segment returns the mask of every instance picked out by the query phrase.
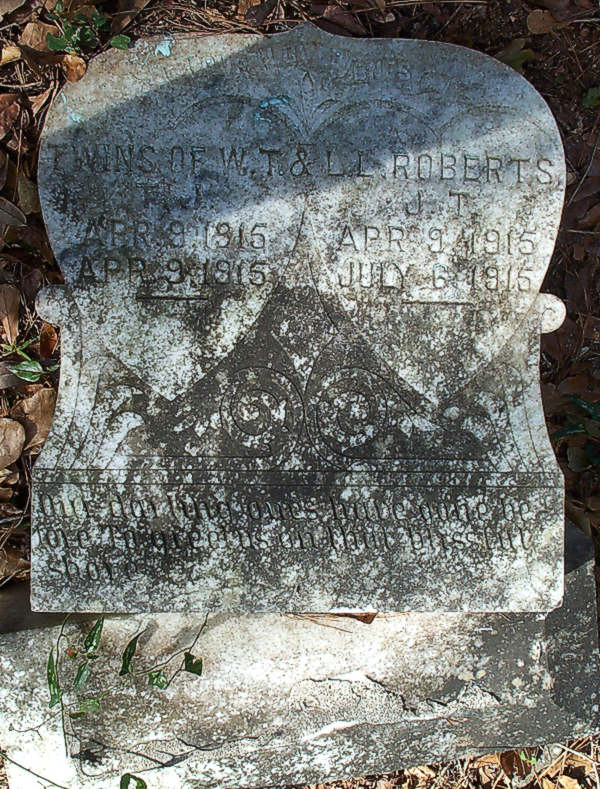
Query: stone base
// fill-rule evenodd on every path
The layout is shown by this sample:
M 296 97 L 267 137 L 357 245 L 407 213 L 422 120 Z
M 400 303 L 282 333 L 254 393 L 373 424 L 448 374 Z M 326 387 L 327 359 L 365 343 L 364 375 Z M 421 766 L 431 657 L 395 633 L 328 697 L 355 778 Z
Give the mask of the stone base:
M 405 766 L 554 741 L 590 733 L 599 727 L 599 688 L 595 595 L 591 544 L 572 528 L 567 536 L 567 568 L 564 605 L 548 615 L 464 614 L 404 614 L 377 616 L 370 625 L 349 617 L 325 615 L 230 615 L 209 617 L 192 652 L 205 661 L 202 677 L 181 672 L 166 691 L 148 685 L 147 674 L 119 678 L 122 651 L 133 636 L 140 633 L 134 671 L 148 670 L 191 644 L 204 623 L 202 617 L 170 614 L 108 617 L 84 696 L 107 691 L 101 710 L 73 719 L 66 715 L 66 736 L 62 733 L 60 715 L 49 709 L 45 661 L 61 630 L 54 624 L 31 630 L 26 617 L 0 613 L 0 627 L 25 628 L 0 635 L 0 743 L 13 760 L 69 789 L 113 789 L 126 771 L 143 777 L 151 788 L 212 786 L 258 787 L 313 782 L 391 771 Z M 60 667 L 65 687 L 70 687 L 79 661 L 65 657 L 67 644 L 81 645 L 91 623 L 88 619 L 66 625 Z M 6 764 L 11 788 L 39 787 L 39 779 L 12 764 Z M 164 668 L 168 677 L 181 662 L 181 653 Z M 77 698 L 71 693 L 64 698 L 76 708 Z

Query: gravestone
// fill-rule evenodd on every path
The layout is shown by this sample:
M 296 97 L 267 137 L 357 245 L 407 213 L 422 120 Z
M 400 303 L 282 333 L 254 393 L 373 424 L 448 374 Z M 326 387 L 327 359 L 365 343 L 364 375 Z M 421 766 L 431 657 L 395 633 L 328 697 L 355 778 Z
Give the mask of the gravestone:
M 389 611 L 549 611 L 562 601 L 563 482 L 545 430 L 538 379 L 539 336 L 562 321 L 562 304 L 540 290 L 558 228 L 565 180 L 563 152 L 554 120 L 540 95 L 515 71 L 489 57 L 451 45 L 419 41 L 341 39 L 307 25 L 271 38 L 229 35 L 214 38 L 139 42 L 129 52 L 109 51 L 93 61 L 83 82 L 67 86 L 49 114 L 40 152 L 39 181 L 44 218 L 66 285 L 42 292 L 40 314 L 62 328 L 62 370 L 56 417 L 34 473 L 32 603 L 36 610 L 262 612 L 350 609 Z
M 144 614 L 108 617 L 89 679 L 77 694 L 72 683 L 80 661 L 64 656 L 68 644 L 80 647 L 95 618 L 66 624 L 58 661 L 66 715 L 49 712 L 45 661 L 52 647 L 55 651 L 61 625 L 4 633 L 0 613 L 0 744 L 14 761 L 68 789 L 115 789 L 122 773 L 131 772 L 145 780 L 149 789 L 180 787 L 266 787 L 353 777 L 492 751 L 563 741 L 598 731 L 600 704 L 593 552 L 591 542 L 572 527 L 568 532 L 564 605 L 548 614 L 497 614 L 415 613 L 378 615 L 370 624 L 346 616 L 261 614 Z M 169 678 L 199 633 L 192 652 L 204 662 L 202 677 L 181 673 L 165 691 L 149 685 L 144 671 L 171 659 L 164 669 Z M 11 789 L 39 789 L 40 780 L 10 762 L 7 769 Z M 134 676 L 118 677 L 124 646 L 138 633 Z M 101 707 L 76 718 L 69 714 L 101 693 Z M 541 757 L 534 767 L 540 774 L 546 765 Z M 0 612 L 7 592 L 0 588 Z

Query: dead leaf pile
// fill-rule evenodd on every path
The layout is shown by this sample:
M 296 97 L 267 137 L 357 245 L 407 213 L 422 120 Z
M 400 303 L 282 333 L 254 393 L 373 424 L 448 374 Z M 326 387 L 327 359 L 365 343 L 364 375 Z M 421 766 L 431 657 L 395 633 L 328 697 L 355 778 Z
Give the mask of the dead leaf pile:
M 85 60 L 81 57 L 72 53 L 49 51 L 42 41 L 40 32 L 40 38 L 37 46 L 28 45 L 23 42 L 19 44 L 19 55 L 27 64 L 38 78 L 43 78 L 48 67 L 58 66 L 68 81 L 75 82 L 84 76 L 87 66 Z

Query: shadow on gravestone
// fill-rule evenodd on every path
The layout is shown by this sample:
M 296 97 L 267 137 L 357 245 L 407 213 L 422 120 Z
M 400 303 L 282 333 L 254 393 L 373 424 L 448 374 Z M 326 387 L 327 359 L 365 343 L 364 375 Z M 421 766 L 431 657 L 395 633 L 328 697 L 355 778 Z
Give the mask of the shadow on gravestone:
M 138 611 L 263 611 L 352 609 L 479 611 L 546 611 L 559 604 L 562 593 L 563 482 L 546 434 L 538 385 L 539 332 L 557 327 L 564 313 L 556 298 L 538 293 L 554 243 L 564 192 L 564 157 L 554 120 L 539 94 L 515 71 L 477 52 L 433 42 L 341 39 L 306 25 L 266 41 L 249 35 L 175 41 L 167 58 L 150 41 L 96 58 L 82 83 L 66 87 L 49 116 L 40 154 L 39 179 L 45 222 L 67 286 L 42 293 L 40 313 L 63 328 L 62 374 L 55 422 L 34 474 L 32 601 L 37 610 Z
M 210 786 L 261 787 L 309 782 L 390 771 L 399 768 L 586 735 L 598 728 L 598 660 L 595 621 L 596 603 L 591 542 L 570 525 L 566 543 L 567 573 L 563 606 L 545 617 L 535 614 L 414 614 L 377 616 L 370 625 L 351 619 L 313 615 L 308 618 L 274 615 L 211 615 L 203 628 L 201 616 L 170 614 L 107 617 L 91 676 L 80 694 L 66 693 L 65 735 L 58 716 L 49 711 L 45 660 L 61 629 L 56 625 L 0 635 L 0 670 L 4 679 L 0 691 L 0 742 L 13 760 L 70 789 L 112 789 L 123 772 L 134 772 L 154 788 Z M 199 629 L 203 631 L 193 650 L 205 663 L 202 677 L 181 673 L 167 690 L 149 687 L 146 672 L 191 644 Z M 89 622 L 67 625 L 60 666 L 62 688 L 71 688 L 78 662 L 64 659 L 65 644 L 80 644 L 91 626 Z M 118 679 L 124 645 L 139 632 L 134 676 Z M 13 764 L 7 766 L 11 789 L 37 787 L 40 782 Z M 105 689 L 101 710 L 73 719 L 67 713 Z M 0 611 L 5 611 L 6 589 L 0 592 Z

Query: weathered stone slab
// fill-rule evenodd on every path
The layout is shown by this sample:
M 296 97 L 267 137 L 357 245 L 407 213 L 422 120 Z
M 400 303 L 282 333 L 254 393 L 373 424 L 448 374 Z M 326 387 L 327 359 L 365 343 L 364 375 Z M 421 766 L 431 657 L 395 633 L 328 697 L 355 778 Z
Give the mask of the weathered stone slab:
M 34 471 L 33 604 L 38 610 L 323 611 L 339 607 L 393 611 L 546 611 L 559 604 L 562 593 L 562 480 L 545 431 L 538 384 L 539 333 L 559 325 L 563 306 L 539 291 L 555 239 L 563 199 L 564 161 L 559 135 L 546 103 L 518 73 L 490 58 L 455 46 L 419 41 L 340 39 L 306 25 L 267 40 L 249 35 L 139 43 L 129 52 L 108 52 L 94 60 L 84 81 L 67 86 L 50 113 L 40 155 L 39 178 L 44 216 L 67 285 L 44 293 L 39 310 L 63 329 L 62 379 L 54 428 Z
M 121 773 L 130 771 L 144 777 L 151 789 L 205 786 L 254 787 L 309 782 L 374 773 L 493 750 L 560 741 L 598 729 L 599 682 L 592 552 L 587 539 L 583 564 L 569 561 L 564 604 L 545 618 L 538 614 L 413 614 L 377 616 L 370 625 L 345 617 L 320 616 L 302 617 L 269 614 L 210 616 L 192 652 L 205 661 L 202 677 L 181 673 L 167 690 L 149 687 L 146 674 L 118 679 L 122 651 L 131 637 L 140 632 L 134 670 L 149 669 L 189 645 L 203 624 L 203 616 L 168 614 L 115 617 L 106 620 L 98 654 L 82 698 L 106 690 L 101 710 L 73 720 L 66 714 L 69 758 L 65 753 L 59 717 L 49 718 L 45 663 L 60 627 L 0 635 L 0 743 L 16 761 L 70 789 L 114 789 Z M 70 688 L 78 662 L 64 657 L 67 644 L 81 645 L 93 619 L 84 624 L 67 625 L 61 649 L 60 672 L 62 687 Z M 40 785 L 22 771 L 8 764 L 10 788 L 26 789 Z M 67 710 L 80 707 L 73 693 L 64 697 Z M 182 654 L 164 670 L 170 676 Z

